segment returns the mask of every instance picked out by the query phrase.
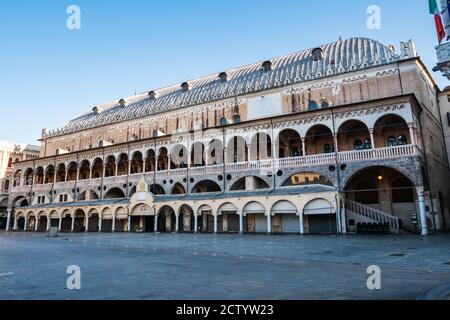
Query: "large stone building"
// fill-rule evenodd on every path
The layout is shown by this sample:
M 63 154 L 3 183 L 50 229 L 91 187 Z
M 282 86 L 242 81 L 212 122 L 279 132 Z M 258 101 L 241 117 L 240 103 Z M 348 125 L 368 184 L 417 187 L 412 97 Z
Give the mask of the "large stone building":
M 59 129 L 42 132 L 40 158 L 16 163 L 10 195 L 10 212 L 9 227 L 15 230 L 46 231 L 52 226 L 68 232 L 155 231 L 165 232 L 334 233 L 363 232 L 372 229 L 426 233 L 449 227 L 449 166 L 444 142 L 438 97 L 439 89 L 416 52 L 413 42 L 402 43 L 400 52 L 371 39 L 352 38 L 168 87 L 97 106 Z
M 8 201 L 8 193 L 13 181 L 13 164 L 16 162 L 31 160 L 39 157 L 40 148 L 37 146 L 19 144 L 7 141 L 0 141 L 0 230 L 6 228 Z

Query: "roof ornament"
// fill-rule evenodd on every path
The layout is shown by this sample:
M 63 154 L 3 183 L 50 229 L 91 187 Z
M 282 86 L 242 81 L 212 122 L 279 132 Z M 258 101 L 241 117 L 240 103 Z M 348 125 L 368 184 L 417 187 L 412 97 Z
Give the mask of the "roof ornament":
M 401 57 L 402 59 L 409 58 L 417 57 L 417 53 L 415 44 L 412 39 L 407 42 L 400 42 L 401 52 Z

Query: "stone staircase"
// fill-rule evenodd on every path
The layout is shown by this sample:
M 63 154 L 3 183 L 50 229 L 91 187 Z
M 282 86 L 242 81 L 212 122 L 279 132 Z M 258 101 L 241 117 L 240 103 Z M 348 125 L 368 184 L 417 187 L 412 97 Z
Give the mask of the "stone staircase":
M 374 223 L 389 224 L 390 232 L 392 233 L 399 234 L 400 231 L 399 226 L 399 219 L 392 215 L 362 204 L 353 201 L 346 198 L 345 202 L 345 206 L 346 210 L 350 211 L 356 215 L 364 217 Z

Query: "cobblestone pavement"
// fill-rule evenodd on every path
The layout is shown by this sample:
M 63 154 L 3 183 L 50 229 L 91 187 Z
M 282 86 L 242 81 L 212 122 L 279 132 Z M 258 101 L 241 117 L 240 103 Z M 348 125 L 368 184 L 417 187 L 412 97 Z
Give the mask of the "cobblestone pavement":
M 0 299 L 156 299 L 170 300 L 177 299 L 345 299 L 414 299 L 427 290 L 444 283 L 450 283 L 450 235 L 438 235 L 423 239 L 419 236 L 365 236 L 331 237 L 309 236 L 220 235 L 164 234 L 63 234 L 56 238 L 47 238 L 44 234 L 0 232 Z M 71 265 L 78 265 L 81 269 L 82 290 L 71 291 L 66 288 L 66 268 Z M 369 276 L 366 272 L 369 265 L 378 265 L 382 271 L 382 289 L 374 291 L 367 290 L 366 281 Z

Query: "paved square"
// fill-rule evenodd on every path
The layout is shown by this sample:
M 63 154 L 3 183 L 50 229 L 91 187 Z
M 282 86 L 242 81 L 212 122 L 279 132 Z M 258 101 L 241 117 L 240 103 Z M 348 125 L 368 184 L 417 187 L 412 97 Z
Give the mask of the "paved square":
M 351 236 L 347 237 L 236 235 L 142 234 L 63 234 L 58 238 L 47 238 L 44 234 L 2 233 L 0 235 L 0 299 L 228 299 L 414 299 L 425 290 L 450 281 L 450 235 L 440 235 L 422 239 L 418 236 Z M 382 291 L 369 291 L 366 286 L 367 276 L 366 271 L 369 265 L 379 265 L 382 271 Z M 72 292 L 66 288 L 66 270 L 69 265 L 78 265 L 81 269 L 82 290 Z

